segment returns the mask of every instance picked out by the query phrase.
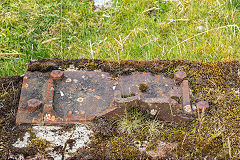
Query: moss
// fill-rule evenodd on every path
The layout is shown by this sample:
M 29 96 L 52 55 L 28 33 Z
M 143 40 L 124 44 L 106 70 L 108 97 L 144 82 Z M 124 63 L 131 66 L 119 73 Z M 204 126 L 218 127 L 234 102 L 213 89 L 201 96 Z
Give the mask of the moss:
M 100 139 L 99 138 L 95 139 L 93 137 L 93 142 L 94 146 L 89 145 L 89 147 L 94 148 L 96 148 L 97 149 L 93 151 L 95 152 L 94 154 L 96 157 L 108 159 L 117 159 L 120 157 L 122 157 L 124 159 L 129 159 L 138 158 L 136 159 L 142 158 L 146 158 L 146 154 L 145 157 L 134 145 L 132 138 L 121 135 L 123 136 L 115 136 L 111 137 L 108 141 L 103 141 Z
M 87 147 L 80 149 L 78 153 L 75 156 L 76 159 L 120 159 L 118 158 L 125 159 L 145 159 L 147 158 L 146 154 L 140 152 L 138 148 L 134 145 L 134 137 L 128 135 L 123 133 L 119 132 L 117 128 L 116 121 L 111 121 L 105 118 L 99 118 L 94 120 L 94 134 L 91 139 L 91 141 L 88 145 Z
M 12 77 L 4 77 L 0 78 L 0 101 L 1 105 L 0 110 L 0 148 L 1 148 L 0 152 L 1 158 L 5 158 L 8 154 L 9 150 L 11 149 L 11 145 L 10 144 L 16 141 L 19 135 L 21 135 L 21 132 L 25 130 L 25 127 L 20 128 L 16 125 L 15 120 L 15 118 L 17 110 L 18 101 L 20 93 L 20 90 L 22 79 L 23 78 L 16 76 Z
M 90 62 L 85 65 L 85 66 L 90 69 L 92 70 L 96 69 L 98 65 L 94 62 Z
M 140 84 L 139 85 L 139 90 L 142 92 L 146 92 L 148 88 L 146 83 L 142 83 Z
M 50 142 L 47 141 L 42 139 L 37 138 L 33 138 L 32 140 L 31 138 L 31 141 L 28 146 L 30 148 L 32 148 L 38 152 L 45 152 L 46 148 L 50 147 Z
M 121 95 L 122 98 L 126 98 L 131 97 L 136 95 L 133 93 L 129 94 L 131 95 Z
M 30 65 L 32 64 L 30 62 L 28 70 L 31 71 L 37 71 L 46 72 L 52 70 L 58 69 L 58 65 L 57 67 L 56 63 L 52 62 L 42 62 L 44 63 L 40 62 L 35 62 L 34 65 Z

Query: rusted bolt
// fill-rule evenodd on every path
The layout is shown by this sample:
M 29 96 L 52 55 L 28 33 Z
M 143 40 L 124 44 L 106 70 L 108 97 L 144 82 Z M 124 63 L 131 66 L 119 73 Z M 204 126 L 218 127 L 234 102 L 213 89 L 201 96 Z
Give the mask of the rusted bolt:
M 174 80 L 177 82 L 182 82 L 185 77 L 186 79 L 187 75 L 184 71 L 178 71 L 174 73 Z
M 64 72 L 59 70 L 53 70 L 50 75 L 53 80 L 59 80 L 63 79 L 64 75 Z
M 41 106 L 41 104 L 40 100 L 36 99 L 31 99 L 27 101 L 27 110 L 30 112 L 34 112 L 38 110 Z
M 199 101 L 196 105 L 197 108 L 201 111 L 204 109 L 206 112 L 209 108 L 209 103 L 206 101 Z

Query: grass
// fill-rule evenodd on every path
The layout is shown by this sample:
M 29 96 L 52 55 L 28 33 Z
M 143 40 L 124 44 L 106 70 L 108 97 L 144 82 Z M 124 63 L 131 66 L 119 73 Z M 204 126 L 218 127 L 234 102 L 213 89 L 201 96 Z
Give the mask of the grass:
M 27 65 L 31 59 L 53 58 L 74 59 L 79 58 L 102 59 L 120 60 L 125 59 L 130 60 L 134 59 L 139 60 L 180 59 L 200 60 L 206 62 L 231 60 L 240 58 L 240 18 L 240 0 L 205 0 L 201 1 L 193 0 L 130 0 L 120 0 L 114 4 L 112 8 L 99 9 L 95 9 L 92 1 L 86 0 L 37 0 L 33 1 L 27 0 L 2 0 L 0 3 L 0 76 L 21 75 L 26 71 Z
M 235 127 L 236 119 L 231 116 L 229 117 L 221 113 L 223 120 L 220 120 L 216 114 L 209 116 L 204 113 L 198 114 L 197 118 L 189 124 L 181 125 L 174 123 L 169 123 L 161 121 L 145 118 L 144 115 L 139 112 L 133 114 L 129 112 L 123 115 L 121 120 L 119 121 L 118 126 L 120 131 L 127 134 L 134 139 L 139 139 L 148 142 L 147 149 L 153 148 L 157 152 L 156 146 L 159 141 L 164 142 L 171 142 L 177 144 L 172 151 L 169 151 L 168 156 L 177 159 L 181 159 L 185 157 L 187 159 L 196 159 L 205 157 L 211 159 L 239 159 L 239 149 L 238 138 L 240 137 L 234 136 L 237 132 Z M 137 121 L 141 121 L 141 123 L 136 123 Z

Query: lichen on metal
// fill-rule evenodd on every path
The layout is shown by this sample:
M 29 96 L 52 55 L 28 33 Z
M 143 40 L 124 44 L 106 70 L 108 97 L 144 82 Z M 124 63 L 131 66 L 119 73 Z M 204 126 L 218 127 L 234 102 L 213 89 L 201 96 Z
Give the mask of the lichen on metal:
M 104 116 L 113 119 L 124 113 L 126 107 L 137 102 L 141 109 L 145 110 L 154 116 L 158 116 L 160 119 L 168 121 L 186 121 L 189 119 L 187 114 L 192 114 L 189 83 L 185 78 L 185 73 L 179 72 L 174 79 L 168 78 L 162 75 L 154 75 L 150 73 L 141 72 L 135 72 L 130 75 L 125 75 L 113 78 L 109 73 L 97 71 L 67 71 L 53 70 L 55 71 L 45 73 L 39 72 L 28 72 L 24 75 L 16 122 L 19 124 L 25 123 L 34 124 L 44 124 L 49 125 L 86 122 L 93 120 L 95 117 Z

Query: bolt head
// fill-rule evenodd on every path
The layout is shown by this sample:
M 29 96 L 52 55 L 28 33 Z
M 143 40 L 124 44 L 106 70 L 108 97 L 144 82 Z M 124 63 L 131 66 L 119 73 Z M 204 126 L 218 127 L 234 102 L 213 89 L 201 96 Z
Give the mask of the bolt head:
M 175 82 L 182 82 L 184 79 L 185 77 L 186 79 L 187 75 L 184 71 L 178 71 L 174 73 L 174 78 Z
M 206 101 L 199 101 L 196 105 L 196 107 L 200 110 L 198 111 L 202 111 L 204 108 L 205 111 L 209 110 L 209 103 Z
M 64 72 L 59 70 L 53 70 L 50 75 L 53 80 L 62 80 L 64 76 Z
M 30 112 L 34 112 L 38 110 L 41 106 L 41 101 L 37 99 L 31 99 L 27 101 L 27 110 Z

